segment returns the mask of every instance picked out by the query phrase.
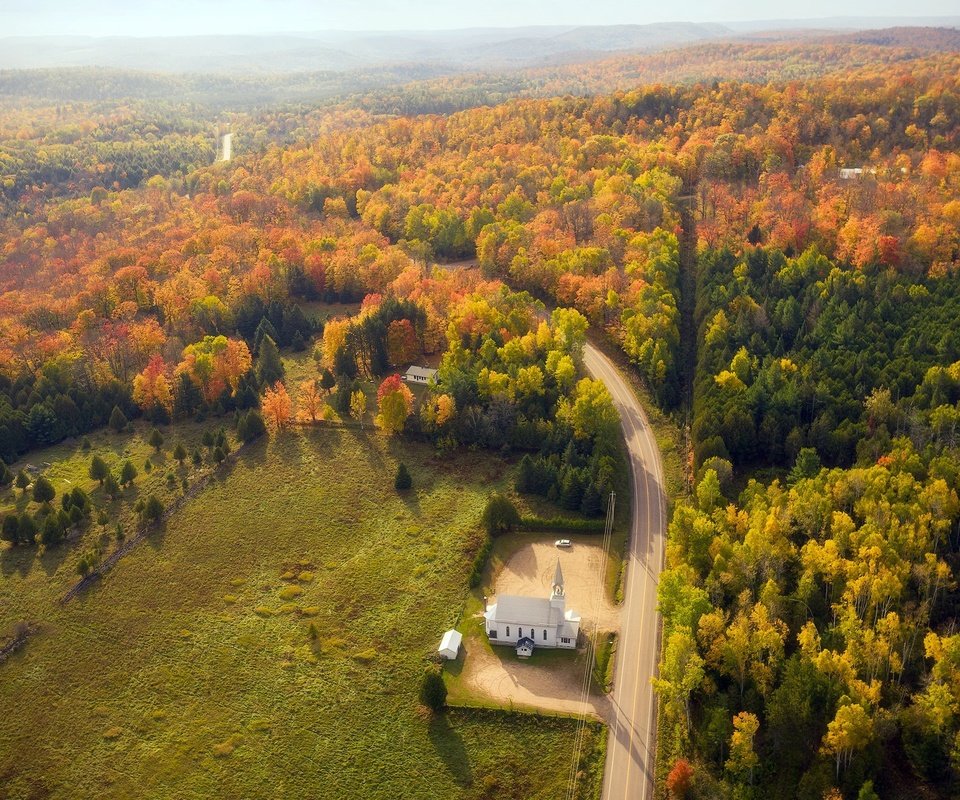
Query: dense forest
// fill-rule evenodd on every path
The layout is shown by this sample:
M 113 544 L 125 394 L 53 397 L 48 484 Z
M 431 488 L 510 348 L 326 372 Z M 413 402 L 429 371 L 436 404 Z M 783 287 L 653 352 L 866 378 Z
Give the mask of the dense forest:
M 356 412 L 358 375 L 378 379 L 381 427 L 433 440 L 441 448 L 476 446 L 525 454 L 517 487 L 596 515 L 616 464 L 615 415 L 602 385 L 578 377 L 579 353 L 589 326 L 621 347 L 658 404 L 689 430 L 692 498 L 675 504 L 660 598 L 665 627 L 661 678 L 660 776 L 677 797 L 901 797 L 909 786 L 929 797 L 951 797 L 960 783 L 960 636 L 956 633 L 960 492 L 960 61 L 947 34 L 927 39 L 908 31 L 889 44 L 872 39 L 694 48 L 564 72 L 561 68 L 471 88 L 452 78 L 342 96 L 329 104 L 247 109 L 225 118 L 221 107 L 84 96 L 14 105 L 22 87 L 52 78 L 1 76 L 0 173 L 0 456 L 8 463 L 27 451 L 106 425 L 116 413 L 158 421 L 243 413 L 258 407 L 278 427 L 292 414 L 276 349 L 313 347 L 325 372 L 321 386 L 291 388 L 302 414 L 319 415 L 317 393 L 345 416 Z M 437 355 L 441 375 L 415 416 L 408 391 L 390 373 L 424 353 Z M 359 303 L 359 312 L 321 321 L 304 310 L 319 301 Z M 238 158 L 215 164 L 217 126 L 233 124 Z

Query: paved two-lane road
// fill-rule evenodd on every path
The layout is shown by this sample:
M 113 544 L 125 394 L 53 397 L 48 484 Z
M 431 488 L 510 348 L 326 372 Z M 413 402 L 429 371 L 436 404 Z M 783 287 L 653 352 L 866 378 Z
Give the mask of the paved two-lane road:
M 584 359 L 588 371 L 605 384 L 620 415 L 632 471 L 632 516 L 629 543 L 627 548 L 623 606 L 609 722 L 610 730 L 603 791 L 603 800 L 652 800 L 654 792 L 654 772 L 656 728 L 656 706 L 651 680 L 655 673 L 659 655 L 659 625 L 656 591 L 663 560 L 666 526 L 666 506 L 661 459 L 653 432 L 635 395 L 611 361 L 589 343 L 585 348 Z

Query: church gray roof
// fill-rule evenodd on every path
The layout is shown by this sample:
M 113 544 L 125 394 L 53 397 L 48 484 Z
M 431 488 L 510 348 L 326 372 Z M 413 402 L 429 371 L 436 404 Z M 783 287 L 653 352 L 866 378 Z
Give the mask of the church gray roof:
M 500 623 L 509 623 L 541 626 L 545 625 L 552 626 L 557 625 L 563 621 L 563 609 L 551 605 L 550 599 L 542 598 L 508 595 L 497 597 L 497 602 L 491 611 L 490 619 Z

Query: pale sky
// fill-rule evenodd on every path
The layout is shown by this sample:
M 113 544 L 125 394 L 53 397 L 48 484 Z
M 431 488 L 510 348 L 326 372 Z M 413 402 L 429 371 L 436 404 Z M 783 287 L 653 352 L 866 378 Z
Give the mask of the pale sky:
M 657 0 L 360 0 L 123 0 L 0 0 L 0 35 L 134 35 L 246 34 L 332 30 L 425 30 L 533 25 L 638 24 L 675 21 L 712 22 L 845 16 L 955 16 L 960 10 L 956 0 L 915 0 L 907 5 L 900 0 L 806 0 L 802 4 L 790 3 L 775 4 L 767 0 L 687 0 L 681 4 Z

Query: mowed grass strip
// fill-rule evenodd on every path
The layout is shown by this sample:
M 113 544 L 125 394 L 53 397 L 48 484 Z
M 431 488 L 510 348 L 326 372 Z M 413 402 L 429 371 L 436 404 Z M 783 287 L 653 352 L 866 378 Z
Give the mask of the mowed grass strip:
M 509 468 L 498 458 L 472 453 L 441 457 L 428 446 L 404 444 L 352 430 L 297 430 L 253 446 L 166 526 L 121 562 L 102 583 L 61 609 L 50 597 L 41 632 L 0 668 L 0 783 L 5 797 L 78 797 L 545 798 L 563 796 L 575 728 L 571 720 L 459 710 L 433 720 L 416 703 L 420 676 L 444 629 L 455 623 L 463 605 L 472 555 L 482 538 L 478 520 L 489 492 L 509 485 Z M 589 797 L 597 787 L 602 756 L 601 733 L 591 728 L 583 787 Z M 398 460 L 409 465 L 414 491 L 399 496 L 392 487 Z

